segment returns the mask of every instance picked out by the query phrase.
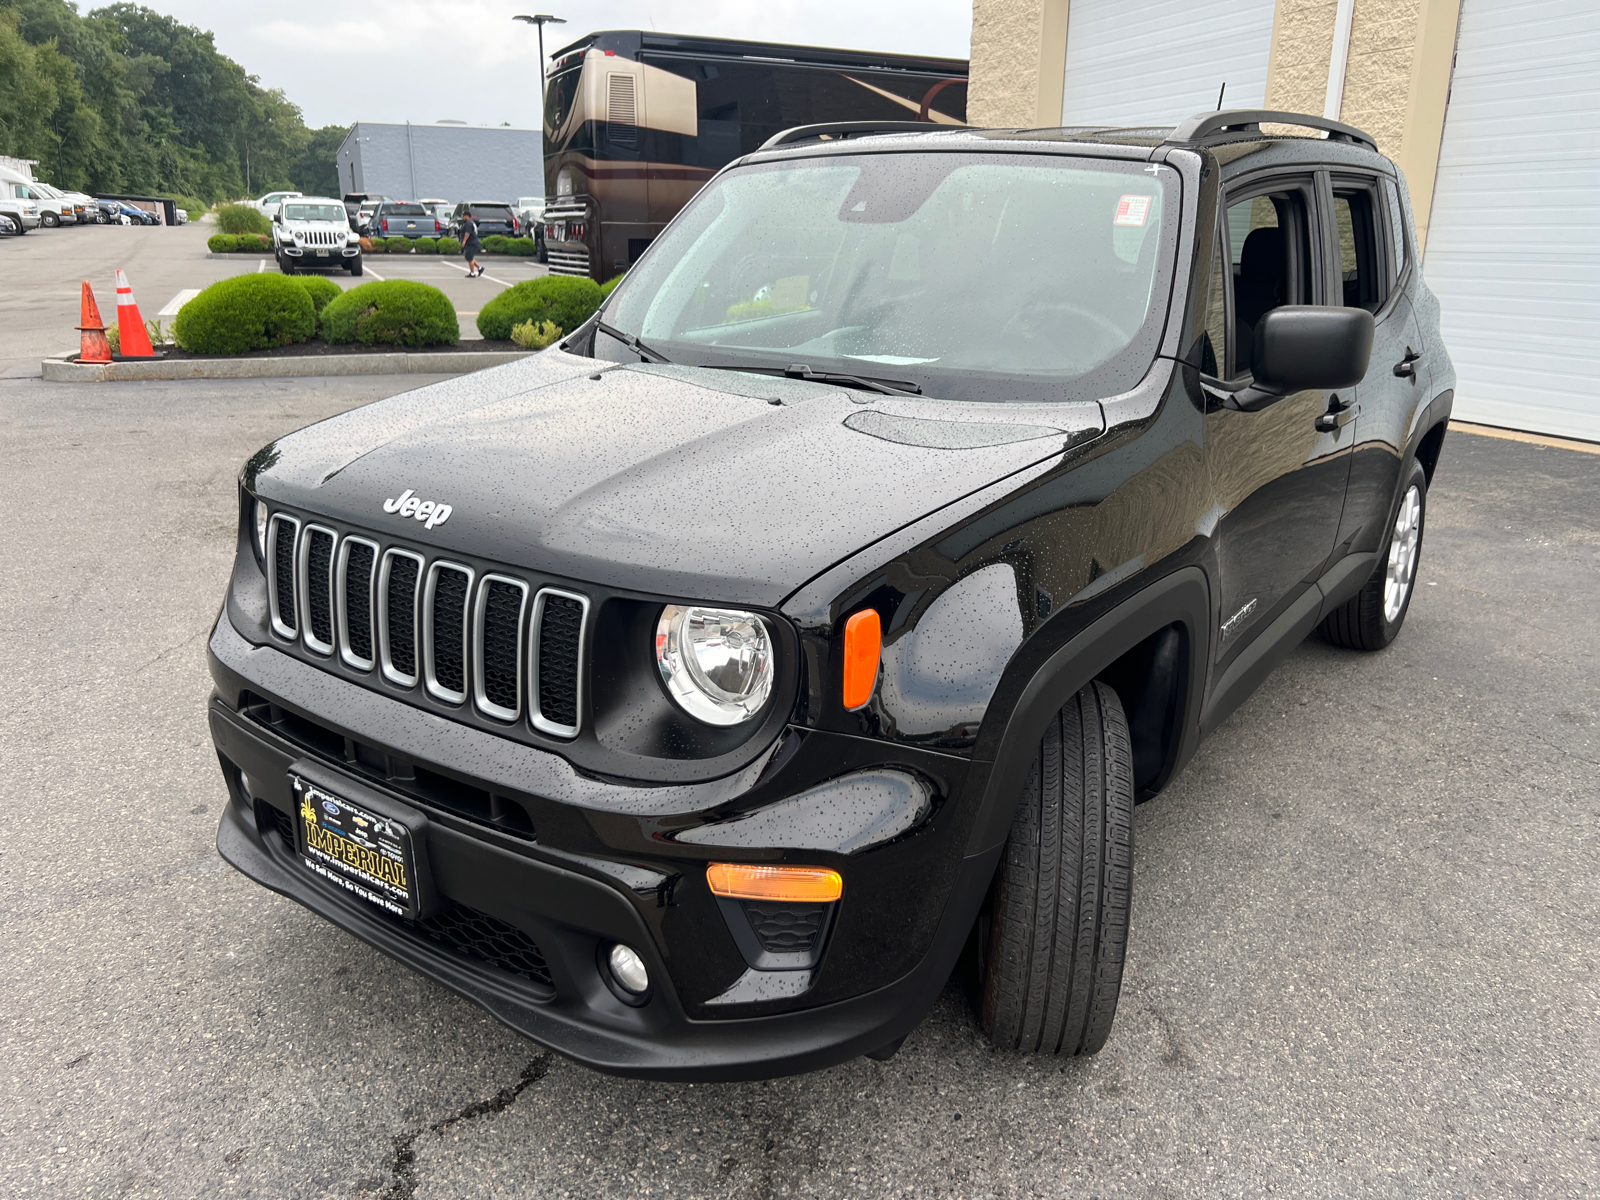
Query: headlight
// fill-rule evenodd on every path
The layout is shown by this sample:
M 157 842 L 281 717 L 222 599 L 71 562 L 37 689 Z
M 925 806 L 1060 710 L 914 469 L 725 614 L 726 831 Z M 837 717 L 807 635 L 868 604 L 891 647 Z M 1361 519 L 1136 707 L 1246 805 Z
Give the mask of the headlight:
M 258 498 L 254 503 L 254 518 L 256 541 L 257 548 L 260 559 L 265 563 L 268 522 L 269 516 L 267 506 Z
M 664 607 L 656 632 L 656 659 L 668 692 L 679 705 L 696 718 L 711 725 L 732 726 L 750 719 L 762 708 L 771 692 L 773 672 L 771 639 L 760 617 L 744 611 L 670 605 Z

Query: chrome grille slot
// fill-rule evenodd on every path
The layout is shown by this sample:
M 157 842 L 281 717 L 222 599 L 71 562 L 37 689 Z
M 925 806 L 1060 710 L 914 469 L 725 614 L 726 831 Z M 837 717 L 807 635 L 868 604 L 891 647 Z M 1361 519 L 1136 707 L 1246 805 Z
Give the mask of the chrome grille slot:
M 334 630 L 333 559 L 337 536 L 332 530 L 322 526 L 306 525 L 300 544 L 300 579 L 303 602 L 302 636 L 306 646 L 318 654 L 330 654 L 333 649 Z
M 466 659 L 468 651 L 468 601 L 472 590 L 473 573 L 470 568 L 455 563 L 435 562 L 430 567 L 425 588 L 423 630 L 425 680 L 428 693 L 449 703 L 462 703 L 466 698 Z
M 272 630 L 280 637 L 292 640 L 298 635 L 298 620 L 297 591 L 295 581 L 295 553 L 299 527 L 298 520 L 282 514 L 272 516 L 269 531 L 267 557 L 269 564 L 269 606 Z
M 531 720 L 535 729 L 554 736 L 573 737 L 580 731 L 582 704 L 582 665 L 586 652 L 588 598 L 580 594 L 546 588 L 537 593 L 533 616 L 532 659 L 530 672 L 533 699 Z
M 590 270 L 589 253 L 586 248 L 568 248 L 551 245 L 547 250 L 548 267 L 551 274 L 579 276 L 588 276 Z
M 528 593 L 527 585 L 504 576 L 485 575 L 479 589 L 473 619 L 474 693 L 477 707 L 487 715 L 505 721 L 515 721 L 521 712 L 521 676 L 523 619 Z
M 341 545 L 336 583 L 336 593 L 339 603 L 337 612 L 341 658 L 348 664 L 363 670 L 370 670 L 374 664 L 374 623 L 373 604 L 377 546 L 366 539 L 346 537 Z
M 390 549 L 383 557 L 379 583 L 380 601 L 378 605 L 379 644 L 383 676 L 391 682 L 406 687 L 414 686 L 418 678 L 417 653 L 417 621 L 423 561 L 420 556 L 405 551 Z

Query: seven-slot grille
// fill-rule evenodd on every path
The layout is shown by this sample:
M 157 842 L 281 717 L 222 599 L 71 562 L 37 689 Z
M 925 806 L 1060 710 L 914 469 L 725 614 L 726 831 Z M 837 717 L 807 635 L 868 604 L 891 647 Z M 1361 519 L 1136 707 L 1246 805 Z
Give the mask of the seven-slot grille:
M 588 597 L 555 587 L 534 591 L 524 581 L 491 572 L 478 579 L 473 568 L 396 548 L 382 549 L 375 543 L 276 513 L 271 519 L 267 549 L 269 596 L 273 632 L 324 656 L 336 652 L 344 663 L 361 671 L 379 667 L 386 682 L 408 689 L 421 682 L 430 697 L 451 704 L 464 704 L 470 691 L 475 707 L 489 717 L 508 722 L 527 717 L 536 730 L 561 737 L 574 737 L 582 727 L 582 666 L 587 655 Z
M 312 230 L 296 232 L 296 238 L 302 245 L 321 246 L 343 246 L 347 240 L 346 234 L 338 231 Z

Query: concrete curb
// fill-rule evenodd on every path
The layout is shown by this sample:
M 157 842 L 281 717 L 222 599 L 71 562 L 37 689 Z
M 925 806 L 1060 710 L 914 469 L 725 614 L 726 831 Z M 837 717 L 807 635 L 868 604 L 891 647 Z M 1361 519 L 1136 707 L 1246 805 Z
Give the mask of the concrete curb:
M 62 382 L 107 382 L 111 381 L 420 374 L 462 374 L 515 362 L 527 357 L 532 351 L 495 351 L 452 353 L 414 352 L 257 358 L 164 360 L 102 364 L 83 364 L 61 359 L 46 359 L 41 363 L 43 380 Z

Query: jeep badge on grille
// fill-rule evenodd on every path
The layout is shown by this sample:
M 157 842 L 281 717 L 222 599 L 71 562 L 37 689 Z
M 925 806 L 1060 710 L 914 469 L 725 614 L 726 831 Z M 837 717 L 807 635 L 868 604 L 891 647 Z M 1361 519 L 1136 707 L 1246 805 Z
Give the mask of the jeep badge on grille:
M 425 528 L 430 530 L 446 522 L 454 511 L 451 505 L 430 500 L 420 501 L 415 495 L 413 489 L 407 489 L 397 498 L 387 498 L 383 504 L 383 512 L 412 518 L 420 522 L 425 522 Z

